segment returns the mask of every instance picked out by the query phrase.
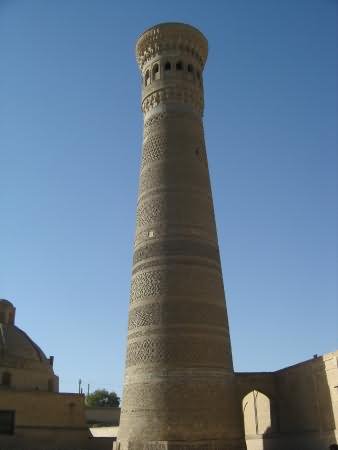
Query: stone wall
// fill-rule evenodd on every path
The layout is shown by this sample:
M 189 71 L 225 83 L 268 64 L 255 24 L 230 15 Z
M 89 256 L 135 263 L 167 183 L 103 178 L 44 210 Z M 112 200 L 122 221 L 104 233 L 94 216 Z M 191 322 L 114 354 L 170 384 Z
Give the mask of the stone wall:
M 112 407 L 86 407 L 85 411 L 87 423 L 92 424 L 98 424 L 102 423 L 106 424 L 117 425 L 119 424 L 120 416 L 120 408 Z
M 338 404 L 338 351 L 323 355 L 276 372 L 264 373 L 236 373 L 239 398 L 241 402 L 248 450 L 317 450 L 328 449 L 329 445 L 337 442 Z
M 10 388 L 16 390 L 25 391 L 32 390 L 47 391 L 58 392 L 59 388 L 59 378 L 53 373 L 52 368 L 48 368 L 48 366 L 30 361 L 26 361 L 26 366 L 20 360 L 20 367 L 14 367 L 14 363 L 7 367 L 3 364 L 0 368 L 0 380 L 3 380 L 3 374 L 7 373 L 10 374 Z M 0 381 L 0 391 L 7 389 L 8 386 L 2 386 Z
M 14 434 L 0 434 L 0 450 L 100 450 L 110 450 L 112 446 L 112 439 L 93 439 L 86 424 L 84 402 L 84 396 L 73 394 L 59 394 L 39 391 L 27 392 L 22 392 L 6 390 L 0 393 L 0 411 L 15 411 L 15 421 Z

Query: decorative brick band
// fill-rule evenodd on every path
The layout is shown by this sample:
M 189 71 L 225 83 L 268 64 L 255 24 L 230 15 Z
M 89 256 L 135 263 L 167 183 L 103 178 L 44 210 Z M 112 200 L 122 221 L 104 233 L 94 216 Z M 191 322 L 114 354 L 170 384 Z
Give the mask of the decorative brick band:
M 179 338 L 157 337 L 145 338 L 140 341 L 132 342 L 128 343 L 127 358 L 126 363 L 127 367 L 135 365 L 152 364 L 158 364 L 175 365 L 175 367 L 203 366 L 210 367 L 228 368 L 226 355 L 227 355 L 229 348 L 224 336 L 210 336 L 206 339 L 205 335 L 201 337 L 197 336 L 187 335 Z
M 193 267 L 189 266 L 169 267 L 164 267 L 160 269 L 147 271 L 138 273 L 133 277 L 132 282 L 130 301 L 132 303 L 141 301 L 143 299 L 161 297 L 186 297 L 198 301 L 202 301 L 206 299 L 210 302 L 214 299 L 215 303 L 219 303 L 221 298 L 224 298 L 224 294 L 222 277 L 219 271 L 213 270 L 203 267 Z
M 181 325 L 185 324 L 190 325 L 198 325 L 207 326 L 226 327 L 225 305 L 221 305 L 205 304 L 204 302 L 170 301 L 171 302 L 152 303 L 134 308 L 130 311 L 128 328 L 130 332 L 139 327 L 156 326 Z
M 204 242 L 186 240 L 166 240 L 158 242 L 149 243 L 137 249 L 134 254 L 133 261 L 134 265 L 145 259 L 157 257 L 175 256 L 198 257 L 210 259 L 220 263 L 218 246 L 216 247 Z

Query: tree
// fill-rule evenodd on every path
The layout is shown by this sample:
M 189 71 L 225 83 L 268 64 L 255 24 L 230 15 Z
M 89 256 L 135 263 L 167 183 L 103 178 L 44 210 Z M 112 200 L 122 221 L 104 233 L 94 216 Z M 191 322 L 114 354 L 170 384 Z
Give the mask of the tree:
M 92 393 L 86 396 L 86 405 L 92 407 L 118 407 L 120 403 L 120 399 L 115 392 L 109 392 L 105 389 L 100 389 L 96 390 Z

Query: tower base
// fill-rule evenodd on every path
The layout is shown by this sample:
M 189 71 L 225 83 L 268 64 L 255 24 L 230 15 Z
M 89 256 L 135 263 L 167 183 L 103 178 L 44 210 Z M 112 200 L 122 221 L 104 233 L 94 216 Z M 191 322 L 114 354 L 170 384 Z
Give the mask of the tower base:
M 192 441 L 150 441 L 146 442 L 136 441 L 118 441 L 114 443 L 113 450 L 246 450 L 246 446 L 245 441 L 240 439 L 241 440 L 214 440 Z

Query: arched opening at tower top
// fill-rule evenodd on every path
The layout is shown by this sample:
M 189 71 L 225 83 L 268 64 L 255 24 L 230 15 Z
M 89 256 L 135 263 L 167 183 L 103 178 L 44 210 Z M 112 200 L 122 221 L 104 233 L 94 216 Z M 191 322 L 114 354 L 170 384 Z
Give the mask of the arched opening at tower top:
M 155 64 L 154 65 L 152 69 L 152 76 L 153 80 L 157 80 L 161 78 L 160 77 L 159 64 L 157 63 Z

